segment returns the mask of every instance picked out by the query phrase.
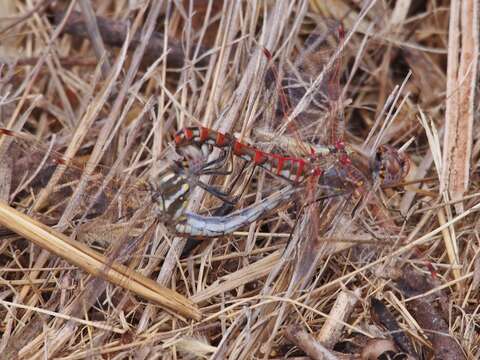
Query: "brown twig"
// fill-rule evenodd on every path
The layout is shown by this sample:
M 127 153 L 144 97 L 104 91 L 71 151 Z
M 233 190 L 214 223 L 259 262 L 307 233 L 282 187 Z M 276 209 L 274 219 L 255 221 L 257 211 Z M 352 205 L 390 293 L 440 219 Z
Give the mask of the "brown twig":
M 312 359 L 317 360 L 351 359 L 351 356 L 342 356 L 342 354 L 334 353 L 330 351 L 319 342 L 315 338 L 314 336 L 308 333 L 297 326 L 291 326 L 285 330 L 285 335 L 287 338 L 289 340 L 301 349 Z
M 472 149 L 474 102 L 477 75 L 479 52 L 478 13 L 478 2 L 474 0 L 459 1 L 453 0 L 450 8 L 451 12 L 449 30 L 449 52 L 448 61 L 445 124 L 443 177 L 446 188 L 453 200 L 460 199 L 469 186 L 470 166 L 470 160 Z M 461 212 L 464 207 L 460 204 L 456 204 L 457 213 Z M 457 59 L 460 52 L 460 61 Z
M 344 327 L 343 323 L 347 322 L 349 317 L 360 297 L 360 291 L 358 290 L 351 292 L 347 290 L 343 290 L 337 297 L 333 306 L 325 323 L 317 336 L 317 340 L 321 342 L 326 348 L 331 349 L 337 342 L 340 338 L 342 331 Z

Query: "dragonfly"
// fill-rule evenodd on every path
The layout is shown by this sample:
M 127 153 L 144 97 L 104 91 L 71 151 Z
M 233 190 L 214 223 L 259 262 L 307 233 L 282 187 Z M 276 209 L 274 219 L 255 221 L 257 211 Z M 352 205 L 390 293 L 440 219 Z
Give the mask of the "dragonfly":
M 254 167 L 259 166 L 274 176 L 282 179 L 289 184 L 286 189 L 282 189 L 273 199 L 264 200 L 252 208 L 262 212 L 266 214 L 282 203 L 287 203 L 299 193 L 289 190 L 294 188 L 298 190 L 305 185 L 310 178 L 319 179 L 324 170 L 316 164 L 315 158 L 336 154 L 339 146 L 333 146 L 318 147 L 314 157 L 310 156 L 305 158 L 286 156 L 261 150 L 255 147 L 241 142 L 233 136 L 205 127 L 187 127 L 177 132 L 174 139 L 176 147 L 180 149 L 192 146 L 202 150 L 205 158 L 216 148 L 224 152 L 222 156 L 226 158 L 228 154 L 233 154 Z M 381 179 L 381 184 L 385 186 L 391 186 L 396 184 L 404 178 L 408 172 L 409 164 L 405 155 L 389 145 L 380 145 L 370 163 L 370 169 L 374 177 Z M 189 227 L 188 234 L 192 235 L 204 232 L 203 236 L 219 236 L 227 233 L 226 229 L 210 233 L 214 222 L 217 227 L 224 226 L 233 226 L 237 223 L 245 226 L 255 221 L 255 217 L 247 217 L 246 212 L 252 211 L 248 209 L 235 220 L 231 220 L 238 215 L 234 213 L 220 217 L 199 219 L 196 231 Z M 354 186 L 356 191 L 364 191 L 363 187 L 364 183 L 363 176 L 356 168 L 350 168 L 351 160 L 344 154 L 340 161 L 341 166 L 337 166 L 334 172 L 326 170 L 325 174 L 331 174 L 330 178 L 321 182 L 331 186 L 340 179 L 348 179 L 349 184 Z M 209 186 L 203 186 L 205 190 L 209 191 Z M 185 224 L 179 224 L 181 228 Z M 345 187 L 343 183 L 340 187 Z M 266 207 L 262 209 L 265 203 Z
M 232 154 L 255 166 L 259 166 L 271 173 L 292 183 L 300 183 L 304 181 L 306 177 L 314 174 L 316 170 L 312 167 L 312 163 L 306 159 L 298 157 L 293 157 L 283 156 L 279 154 L 266 152 L 252 146 L 243 143 L 233 136 L 205 127 L 188 127 L 177 132 L 174 139 L 176 148 L 192 146 L 202 149 L 205 157 L 212 152 L 213 147 L 226 151 L 224 154 Z
M 243 143 L 233 136 L 208 128 L 200 126 L 196 127 L 186 127 L 177 132 L 174 139 L 176 148 L 192 146 L 202 149 L 204 156 L 208 156 L 214 147 L 227 152 L 222 155 L 232 154 L 255 166 L 259 166 L 270 173 L 291 183 L 300 184 L 310 176 L 321 176 L 322 170 L 319 166 L 315 167 L 315 161 L 328 155 L 335 155 L 345 149 L 340 141 L 336 145 L 316 146 L 312 149 L 313 155 L 303 157 L 285 156 L 276 153 L 266 152 L 253 146 Z M 409 161 L 405 154 L 388 145 L 380 145 L 370 161 L 370 168 L 374 176 L 380 178 L 382 185 L 391 186 L 401 181 L 409 172 Z M 351 161 L 348 156 L 349 151 L 345 151 L 339 158 L 339 162 L 344 165 L 349 165 Z M 289 146 L 287 138 L 285 146 Z
M 331 69 L 326 69 L 325 79 L 313 94 L 311 104 L 293 120 L 289 122 L 287 128 L 289 135 L 270 135 L 276 131 L 263 131 L 255 124 L 252 132 L 262 141 L 275 139 L 275 145 L 290 154 L 286 155 L 275 152 L 265 151 L 257 147 L 244 143 L 231 134 L 227 134 L 202 126 L 186 127 L 177 132 L 174 138 L 175 146 L 181 152 L 184 148 L 194 147 L 201 151 L 206 159 L 216 147 L 225 153 L 224 157 L 236 156 L 254 167 L 259 167 L 276 177 L 286 181 L 290 186 L 305 187 L 309 181 L 311 187 L 321 183 L 323 189 L 330 188 L 338 192 L 351 194 L 358 200 L 368 197 L 371 183 L 386 187 L 393 186 L 401 182 L 409 172 L 409 160 L 406 154 L 387 144 L 379 145 L 369 160 L 362 160 L 344 140 L 345 122 L 342 110 L 339 81 L 341 60 L 332 63 Z M 279 72 L 272 63 L 273 82 L 277 91 L 280 114 L 274 120 L 279 122 L 278 127 L 282 127 L 282 120 L 288 119 L 293 107 L 299 104 L 307 92 L 308 85 L 316 74 L 311 72 L 322 67 L 322 62 L 318 63 L 324 50 L 322 47 L 323 41 L 318 39 L 305 41 L 309 47 L 296 63 L 296 72 L 286 72 L 284 78 L 280 78 Z M 307 135 L 314 127 L 321 128 L 320 134 Z M 344 36 L 342 27 L 338 28 L 338 36 L 340 43 Z M 265 48 L 264 53 L 271 62 L 272 56 Z M 367 163 L 367 170 L 363 163 Z

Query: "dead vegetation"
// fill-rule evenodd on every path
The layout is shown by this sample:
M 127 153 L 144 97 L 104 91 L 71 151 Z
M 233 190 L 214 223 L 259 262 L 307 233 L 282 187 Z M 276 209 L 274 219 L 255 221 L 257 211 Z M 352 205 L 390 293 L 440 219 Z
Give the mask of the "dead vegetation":
M 480 358 L 480 280 L 478 103 L 474 101 L 478 84 L 478 4 L 475 0 L 423 2 L 347 1 L 103 1 L 79 0 L 70 2 L 5 0 L 0 5 L 0 128 L 0 150 L 0 224 L 1 359 L 158 359 L 286 359 L 378 359 L 382 358 L 475 359 Z M 262 220 L 229 236 L 200 242 L 171 235 L 170 227 L 154 215 L 146 179 L 166 163 L 175 132 L 183 127 L 201 125 L 229 133 L 266 150 L 289 153 L 291 145 L 281 143 L 298 136 L 292 147 L 309 148 L 303 143 L 326 141 L 327 125 L 345 119 L 345 140 L 354 153 L 352 157 L 368 192 L 346 191 L 341 194 L 324 191 L 317 202 L 305 192 Z M 380 188 L 368 172 L 369 160 L 381 143 L 404 149 L 410 158 L 410 174 L 401 184 Z M 286 184 L 257 168 L 249 182 L 247 169 L 233 188 L 233 196 L 242 195 L 235 208 L 247 207 Z M 287 89 L 291 111 L 281 107 L 281 80 L 271 76 L 279 68 L 278 77 L 298 69 L 306 89 L 297 100 Z M 231 211 L 198 188 L 189 197 L 189 211 L 217 214 Z M 236 176 L 218 175 L 205 180 L 226 190 Z M 304 49 L 323 33 L 321 51 L 308 54 Z M 234 161 L 234 175 L 240 172 L 242 161 Z M 340 22 L 345 30 L 345 38 L 337 35 Z M 341 87 L 331 87 L 337 74 Z M 258 133 L 269 128 L 273 138 Z M 314 103 L 318 108 L 304 116 Z

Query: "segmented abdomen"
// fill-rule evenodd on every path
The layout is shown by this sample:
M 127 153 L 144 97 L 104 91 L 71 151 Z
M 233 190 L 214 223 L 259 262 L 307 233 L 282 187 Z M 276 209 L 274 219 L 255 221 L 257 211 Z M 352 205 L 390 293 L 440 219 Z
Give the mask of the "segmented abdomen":
M 231 148 L 232 153 L 246 161 L 263 168 L 275 175 L 294 183 L 300 183 L 307 177 L 313 174 L 314 170 L 310 162 L 301 158 L 293 157 L 287 157 L 262 151 L 254 147 L 244 144 L 231 135 L 222 133 L 205 127 L 188 127 L 179 131 L 175 136 L 175 144 L 177 148 L 193 145 L 199 147 L 205 144 L 222 149 L 227 148 Z
M 240 228 L 260 219 L 279 206 L 291 198 L 300 188 L 290 185 L 265 199 L 248 207 L 236 211 L 225 216 L 204 216 L 186 212 L 175 226 L 174 229 L 177 235 L 198 238 L 220 237 L 236 231 Z

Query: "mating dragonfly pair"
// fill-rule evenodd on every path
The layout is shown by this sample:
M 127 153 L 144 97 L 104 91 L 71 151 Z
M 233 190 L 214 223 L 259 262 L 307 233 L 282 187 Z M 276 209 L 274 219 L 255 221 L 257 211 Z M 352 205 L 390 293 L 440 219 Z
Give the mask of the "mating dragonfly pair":
M 302 149 L 301 155 L 289 156 L 245 144 L 233 136 L 202 127 L 190 127 L 179 131 L 174 138 L 176 151 L 180 153 L 193 147 L 200 150 L 206 159 L 213 153 L 213 149 L 220 149 L 221 156 L 192 166 L 186 160 L 177 162 L 150 178 L 150 189 L 147 196 L 153 201 L 158 219 L 168 225 L 172 231 L 179 235 L 200 238 L 221 236 L 232 232 L 261 218 L 277 207 L 295 197 L 296 193 L 313 183 L 325 188 L 335 189 L 339 193 L 359 197 L 364 196 L 372 182 L 385 185 L 390 185 L 400 182 L 408 172 L 409 162 L 405 154 L 387 145 L 380 145 L 369 162 L 369 170 L 361 169 L 353 159 L 356 155 L 344 141 L 345 122 L 343 118 L 340 85 L 340 58 L 330 57 L 331 51 L 325 51 L 326 35 L 316 35 L 305 41 L 306 49 L 303 55 L 299 57 L 297 71 L 286 71 L 281 78 L 275 67 L 270 53 L 264 48 L 264 53 L 269 60 L 274 84 L 280 105 L 280 115 L 269 120 L 280 121 L 282 126 L 292 118 L 294 125 L 290 132 L 296 133 L 296 147 Z M 287 184 L 280 190 L 256 203 L 223 216 L 205 216 L 188 212 L 186 206 L 193 187 L 198 185 L 226 203 L 230 201 L 228 195 L 199 180 L 199 176 L 211 174 L 216 175 L 225 174 L 220 169 L 232 155 L 236 156 L 255 167 L 260 167 Z M 298 106 L 308 94 L 309 89 L 313 89 L 310 103 L 296 116 L 291 116 L 291 109 Z M 325 34 L 336 33 L 336 40 L 343 45 L 344 33 L 341 25 L 336 32 L 329 31 Z M 301 144 L 308 137 L 315 142 L 328 144 L 324 146 Z M 12 131 L 0 128 L 0 135 L 16 135 Z M 315 80 L 319 72 L 325 74 L 322 81 L 315 85 Z M 327 136 L 317 135 L 319 127 Z M 69 163 L 59 157 L 58 163 Z M 265 82 L 269 82 L 267 72 Z M 286 149 L 287 154 L 294 153 Z M 265 124 L 255 125 L 259 128 Z
M 200 238 L 217 237 L 231 233 L 261 218 L 282 204 L 293 198 L 298 191 L 305 187 L 308 178 L 329 185 L 329 181 L 343 184 L 345 188 L 341 190 L 359 195 L 366 190 L 365 176 L 353 165 L 347 148 L 343 142 L 338 142 L 334 145 L 325 147 L 319 152 L 313 152 L 306 158 L 284 156 L 264 151 L 241 142 L 234 137 L 205 127 L 188 127 L 178 132 L 175 137 L 175 147 L 180 152 L 189 147 L 195 147 L 205 155 L 211 154 L 214 147 L 221 150 L 220 156 L 191 171 L 186 160 L 170 166 L 151 181 L 152 188 L 155 189 L 153 199 L 156 205 L 157 214 L 179 235 Z M 193 184 L 199 185 L 214 195 L 225 201 L 224 194 L 217 191 L 214 187 L 201 183 L 197 178 L 202 175 L 214 174 L 217 168 L 222 166 L 229 155 L 234 155 L 256 167 L 260 167 L 274 176 L 284 180 L 288 183 L 284 188 L 259 202 L 224 216 L 203 216 L 185 211 Z M 405 154 L 387 145 L 380 145 L 370 163 L 370 170 L 374 179 L 378 179 L 382 185 L 392 185 L 398 183 L 407 175 L 409 168 L 409 161 Z M 336 159 L 327 167 L 322 169 L 323 159 L 328 156 Z

